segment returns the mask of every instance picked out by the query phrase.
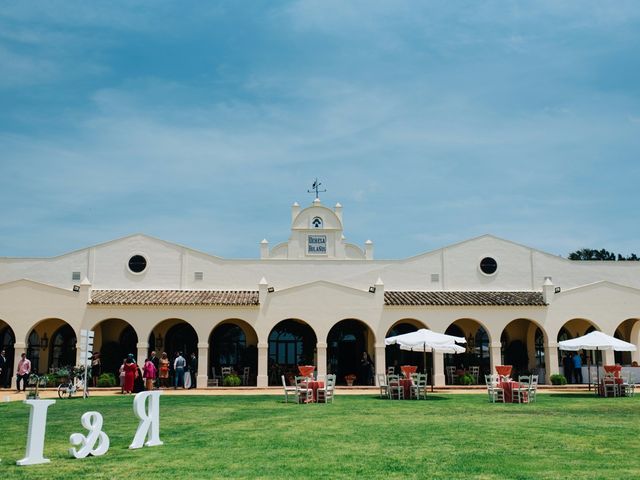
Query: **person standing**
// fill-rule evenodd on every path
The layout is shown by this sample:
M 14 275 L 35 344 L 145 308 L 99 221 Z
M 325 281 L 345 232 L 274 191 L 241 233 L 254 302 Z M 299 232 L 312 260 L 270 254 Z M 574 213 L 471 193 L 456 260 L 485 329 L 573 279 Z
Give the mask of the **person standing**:
M 184 373 L 186 365 L 186 360 L 182 356 L 182 352 L 178 352 L 178 354 L 174 362 L 174 369 L 175 375 L 174 390 L 179 386 L 184 388 Z
M 583 383 L 582 366 L 582 361 L 580 353 L 576 352 L 573 357 L 573 371 L 575 383 L 581 384 Z
M 150 359 L 154 366 L 156 370 L 156 375 L 155 388 L 158 388 L 158 378 L 157 374 L 159 371 L 159 360 L 157 356 L 155 351 L 152 351 L 151 354 Z
M 573 369 L 573 361 L 569 354 L 568 354 L 563 357 L 563 365 L 564 375 L 566 379 L 567 383 L 572 383 Z
M 169 386 L 168 382 L 169 376 L 169 368 L 170 362 L 166 352 L 162 352 L 162 357 L 159 362 L 159 386 L 165 388 Z
M 119 381 L 121 389 L 121 394 L 125 393 L 124 392 L 124 385 L 126 373 L 125 372 L 125 367 L 127 359 L 128 358 L 124 358 L 121 365 L 119 369 Z
M 198 361 L 195 353 L 192 353 L 190 358 L 189 367 L 190 374 L 191 378 L 191 384 L 190 389 L 195 389 L 196 387 L 196 381 L 197 373 Z
M 8 388 L 8 384 L 7 379 L 9 375 L 8 374 L 9 367 L 7 358 L 6 357 L 6 351 L 3 349 L 0 353 L 0 388 Z
M 371 372 L 372 362 L 369 355 L 366 351 L 362 353 L 360 365 L 360 373 L 359 378 L 362 385 L 371 385 Z
M 157 370 L 150 358 L 146 358 L 143 369 L 143 377 L 145 380 L 145 386 L 146 390 L 152 390 L 154 387 L 154 383 L 156 378 Z
M 91 376 L 93 387 L 97 387 L 98 378 L 102 374 L 100 354 L 99 352 L 94 352 L 92 357 L 91 364 Z
M 137 366 L 130 356 L 125 360 L 124 369 L 125 374 L 123 390 L 124 393 L 132 393 L 134 389 L 134 383 L 135 377 L 137 370 Z
M 26 357 L 26 353 L 22 353 L 20 361 L 18 362 L 17 371 L 17 379 L 16 386 L 18 393 L 20 390 L 20 382 L 22 379 L 22 390 L 25 391 L 28 378 L 30 374 L 31 370 L 31 362 Z

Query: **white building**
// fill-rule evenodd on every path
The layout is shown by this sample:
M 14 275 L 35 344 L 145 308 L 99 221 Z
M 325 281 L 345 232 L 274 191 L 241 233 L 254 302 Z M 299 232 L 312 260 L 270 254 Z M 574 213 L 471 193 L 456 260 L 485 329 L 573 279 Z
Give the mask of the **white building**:
M 199 360 L 198 386 L 206 386 L 213 366 L 251 367 L 258 386 L 279 382 L 279 374 L 295 368 L 296 363 L 316 363 L 319 374 L 337 373 L 340 381 L 349 372 L 363 377 L 358 367 L 363 350 L 374 359 L 376 373 L 384 373 L 387 363 L 418 363 L 422 368 L 422 356 L 385 348 L 384 337 L 422 327 L 468 337 L 468 353 L 457 356 L 435 354 L 433 361 L 435 385 L 445 385 L 445 364 L 481 365 L 487 374 L 494 365 L 510 363 L 522 370 L 544 370 L 546 377 L 559 371 L 558 339 L 577 337 L 594 328 L 640 346 L 640 262 L 575 262 L 488 235 L 401 260 L 375 260 L 373 244 L 367 241 L 363 248 L 345 242 L 341 204 L 328 209 L 317 199 L 306 209 L 294 204 L 291 211 L 291 231 L 288 241 L 272 247 L 263 239 L 258 260 L 227 260 L 165 241 L 138 234 L 51 258 L 0 258 L 0 340 L 16 363 L 24 350 L 39 372 L 77 362 L 75 344 L 81 328 L 96 331 L 95 349 L 101 350 L 106 370 L 115 369 L 130 350 L 142 361 L 150 350 L 196 352 Z M 639 361 L 638 353 L 620 355 L 606 352 L 604 363 Z

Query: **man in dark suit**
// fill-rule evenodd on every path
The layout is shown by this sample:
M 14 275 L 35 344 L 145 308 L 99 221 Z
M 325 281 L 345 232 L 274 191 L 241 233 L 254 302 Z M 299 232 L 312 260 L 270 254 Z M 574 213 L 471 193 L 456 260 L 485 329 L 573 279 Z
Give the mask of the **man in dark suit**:
M 3 349 L 0 353 L 0 388 L 8 388 L 7 378 L 9 378 L 9 366 L 8 361 L 6 357 L 6 351 Z
M 196 387 L 196 383 L 197 371 L 198 361 L 195 353 L 192 353 L 191 356 L 189 364 L 189 368 L 191 377 L 191 387 L 189 388 L 195 389 Z

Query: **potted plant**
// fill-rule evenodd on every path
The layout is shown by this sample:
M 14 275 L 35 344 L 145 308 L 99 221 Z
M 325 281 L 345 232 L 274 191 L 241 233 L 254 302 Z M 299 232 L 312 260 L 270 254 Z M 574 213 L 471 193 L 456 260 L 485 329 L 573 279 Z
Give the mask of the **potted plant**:
M 567 381 L 564 375 L 559 374 L 555 374 L 550 376 L 550 380 L 553 385 L 563 385 L 567 384 Z
M 115 376 L 113 373 L 103 373 L 98 377 L 97 382 L 97 386 L 100 387 L 113 387 L 116 385 L 116 381 Z
M 68 368 L 62 367 L 55 372 L 55 375 L 58 383 L 67 383 L 69 382 L 70 372 Z
M 241 381 L 240 377 L 234 374 L 231 374 L 224 377 L 223 384 L 225 386 L 237 386 L 241 385 Z
M 355 374 L 349 374 L 344 377 L 344 378 L 347 384 L 347 386 L 353 386 L 354 382 L 356 379 L 357 378 Z

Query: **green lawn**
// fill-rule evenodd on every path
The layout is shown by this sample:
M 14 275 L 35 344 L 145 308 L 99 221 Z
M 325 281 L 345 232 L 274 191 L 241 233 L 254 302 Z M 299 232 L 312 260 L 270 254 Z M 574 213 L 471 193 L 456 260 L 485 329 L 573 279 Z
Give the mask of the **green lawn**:
M 640 398 L 602 399 L 586 395 L 538 394 L 538 403 L 529 405 L 490 405 L 485 395 L 438 395 L 426 401 L 384 401 L 371 396 L 337 396 L 333 405 L 306 405 L 284 404 L 281 397 L 267 396 L 210 397 L 161 396 L 161 436 L 165 446 L 128 451 L 137 425 L 132 409 L 132 398 L 116 396 L 59 401 L 49 409 L 45 455 L 52 460 L 47 466 L 17 467 L 15 461 L 23 457 L 29 409 L 20 402 L 0 403 L 0 479 L 16 479 L 209 478 L 498 478 L 639 478 L 640 471 Z M 111 447 L 106 456 L 76 460 L 68 456 L 69 434 L 83 431 L 80 425 L 80 415 L 87 410 L 98 410 L 104 415 L 104 428 L 111 440 Z

